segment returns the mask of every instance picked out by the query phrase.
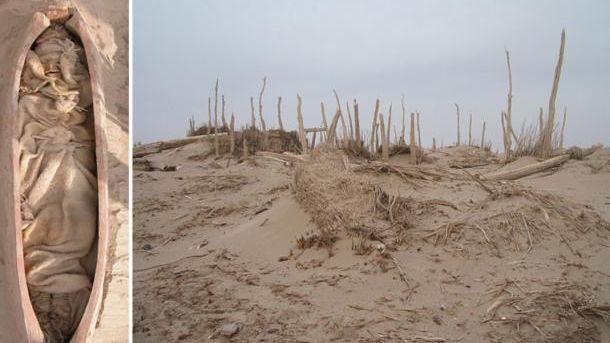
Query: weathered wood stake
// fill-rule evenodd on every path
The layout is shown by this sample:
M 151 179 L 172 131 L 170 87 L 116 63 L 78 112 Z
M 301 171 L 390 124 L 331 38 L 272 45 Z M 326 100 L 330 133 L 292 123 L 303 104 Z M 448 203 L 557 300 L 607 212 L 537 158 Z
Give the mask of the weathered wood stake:
M 456 102 L 455 107 L 456 105 L 457 117 L 457 141 L 456 146 L 460 146 L 461 142 L 460 137 L 460 111 L 459 106 Z
M 468 145 L 471 146 L 472 146 L 472 115 L 470 112 L 469 117 L 469 124 L 468 141 Z
M 560 136 L 559 147 L 561 149 L 563 149 L 564 139 L 564 132 L 567 114 L 567 107 L 564 107 L 564 111 L 562 123 Z
M 225 107 L 226 103 L 225 102 L 225 98 L 224 93 L 221 97 L 221 115 L 222 127 L 227 127 L 227 124 L 225 116 Z
M 283 124 L 281 116 L 281 104 L 282 98 L 280 95 L 278 98 L 277 108 L 278 116 L 278 121 L 279 129 L 282 131 L 284 131 Z
M 376 142 L 375 140 L 376 136 L 377 116 L 378 118 L 379 104 L 380 103 L 379 99 L 376 99 L 376 101 L 373 119 L 372 123 L 371 136 L 370 148 L 372 153 L 375 154 L 376 152 Z
M 539 146 L 540 150 L 539 155 L 544 158 L 545 158 L 551 155 L 553 150 L 552 141 L 555 123 L 556 99 L 562 68 L 565 44 L 565 30 L 562 30 L 560 47 L 558 61 L 555 70 L 555 74 L 551 94 L 549 100 L 549 104 L 547 121 L 543 135 L 541 137 Z
M 382 160 L 387 162 L 389 159 L 388 134 L 387 136 L 386 133 L 382 112 L 379 115 L 379 123 L 381 135 L 382 145 Z
M 235 120 L 234 113 L 232 113 L 229 127 L 230 145 L 230 154 L 233 155 L 235 148 L 235 134 L 234 130 Z
M 208 121 L 207 134 L 211 134 L 212 132 L 212 125 L 211 108 L 211 97 L 208 97 Z
M 306 154 L 307 152 L 307 142 L 306 138 L 304 125 L 303 121 L 302 108 L 301 109 L 302 104 L 302 100 L 299 94 L 297 94 L 297 118 L 298 126 L 299 138 L 302 149 L 302 154 Z
M 360 128 L 359 115 L 359 111 L 358 104 L 356 99 L 354 99 L 354 115 L 355 137 L 357 147 L 360 148 L 361 146 L 361 137 Z
M 411 115 L 410 136 L 410 160 L 411 164 L 417 164 L 417 149 L 415 141 L 415 113 L 412 112 Z

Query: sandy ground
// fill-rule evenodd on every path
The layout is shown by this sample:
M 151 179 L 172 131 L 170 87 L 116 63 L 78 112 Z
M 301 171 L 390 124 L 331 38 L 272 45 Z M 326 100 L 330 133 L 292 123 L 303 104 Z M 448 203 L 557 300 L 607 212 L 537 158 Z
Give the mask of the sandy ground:
M 111 257 L 106 279 L 106 294 L 96 332 L 90 342 L 126 342 L 128 335 L 128 258 L 129 254 L 128 209 L 128 144 L 129 140 L 128 101 L 128 1 L 121 0 L 101 1 L 90 0 L 70 1 L 36 1 L 2 0 L 0 4 L 0 77 L 0 92 L 6 92 L 11 86 L 4 80 L 10 80 L 19 66 L 11 65 L 12 54 L 24 44 L 19 41 L 23 29 L 35 11 L 51 4 L 74 4 L 79 8 L 95 38 L 99 52 L 105 62 L 101 69 L 103 79 L 102 83 L 108 117 L 103 130 L 109 143 L 107 159 L 109 175 L 110 201 Z M 0 342 L 10 342 L 10 327 L 6 327 L 9 314 L 0 306 Z M 0 304 L 4 301 L 3 287 L 1 277 L 3 264 L 0 260 Z
M 459 180 L 423 182 L 416 188 L 394 175 L 369 175 L 386 189 L 413 199 L 446 200 L 457 208 L 431 203 L 414 211 L 413 225 L 400 236 L 402 242 L 381 253 L 379 242 L 371 242 L 372 251 L 360 256 L 353 249 L 355 238 L 342 232 L 331 248 L 297 249 L 296 237 L 316 231 L 311 211 L 299 202 L 291 190 L 293 167 L 257 156 L 242 163 L 224 158 L 198 158 L 211 148 L 202 142 L 144 157 L 154 165 L 179 165 L 177 172 L 134 170 L 134 338 L 135 342 L 162 341 L 200 342 L 208 339 L 212 341 L 320 342 L 324 341 L 359 342 L 604 342 L 610 340 L 610 325 L 597 316 L 584 314 L 586 308 L 610 304 L 610 253 L 607 222 L 610 218 L 610 150 L 599 151 L 583 161 L 570 161 L 551 173 L 533 175 L 509 185 L 547 194 L 554 204 L 582 214 L 584 222 L 596 227 L 580 233 L 556 220 L 562 215 L 551 212 L 548 227 L 539 226 L 543 211 L 531 210 L 532 202 L 519 195 L 501 197 L 477 210 L 475 205 L 485 201 L 487 192 L 474 182 Z M 483 229 L 469 228 L 450 233 L 446 242 L 435 242 L 434 230 L 473 211 Z M 479 156 L 467 148 L 447 149 L 428 155 L 438 167 Z M 521 213 L 531 225 L 515 234 L 509 226 L 511 213 Z M 482 167 L 469 169 L 471 173 L 481 173 L 502 167 L 494 163 Z M 511 168 L 536 161 L 526 157 L 502 168 Z M 407 164 L 408 156 L 393 156 L 392 163 Z M 378 239 L 387 243 L 398 237 L 393 233 Z M 508 187 L 505 182 L 494 187 Z M 407 280 L 401 279 L 401 268 Z

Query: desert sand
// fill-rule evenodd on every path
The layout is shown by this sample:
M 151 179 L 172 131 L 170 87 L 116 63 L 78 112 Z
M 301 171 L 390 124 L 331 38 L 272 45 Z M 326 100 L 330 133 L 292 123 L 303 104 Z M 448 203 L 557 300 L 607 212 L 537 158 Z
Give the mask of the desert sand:
M 134 341 L 239 342 L 606 342 L 610 340 L 609 310 L 610 294 L 610 148 L 600 149 L 581 160 L 571 159 L 560 166 L 513 181 L 488 181 L 478 176 L 501 170 L 509 170 L 539 162 L 535 157 L 522 157 L 505 165 L 497 155 L 475 146 L 445 147 L 426 151 L 423 164 L 411 166 L 408 153 L 391 156 L 388 163 L 369 162 L 328 147 L 320 147 L 307 156 L 258 154 L 243 158 L 215 157 L 211 138 L 145 155 L 134 160 Z
M 102 65 L 98 66 L 102 77 L 101 83 L 103 90 L 108 120 L 104 124 L 103 130 L 108 142 L 106 160 L 108 167 L 110 222 L 111 258 L 106 277 L 103 305 L 95 334 L 87 341 L 94 342 L 126 342 L 128 335 L 128 243 L 129 239 L 128 224 L 128 140 L 128 2 L 120 0 L 116 1 L 23 1 L 9 0 L 0 2 L 0 18 L 2 22 L 2 30 L 0 36 L 0 75 L 3 82 L 0 86 L 1 99 L 8 99 L 13 86 L 9 81 L 22 66 L 15 65 L 15 56 L 23 49 L 29 48 L 20 40 L 24 35 L 24 30 L 35 12 L 51 5 L 75 6 L 84 17 L 95 40 L 97 50 L 102 60 Z M 0 342 L 11 342 L 12 330 L 10 316 L 4 306 L 0 306 Z M 0 304 L 5 303 L 3 281 L 0 277 Z M 0 260 L 0 270 L 4 267 Z

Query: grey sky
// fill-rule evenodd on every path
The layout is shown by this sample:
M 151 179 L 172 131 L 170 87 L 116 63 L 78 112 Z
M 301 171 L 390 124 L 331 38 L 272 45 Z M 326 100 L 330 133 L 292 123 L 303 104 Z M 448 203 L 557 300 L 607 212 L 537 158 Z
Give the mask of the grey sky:
M 513 125 L 520 127 L 522 120 L 537 121 L 539 107 L 546 109 L 559 47 L 561 28 L 567 31 L 565 60 L 558 96 L 557 109 L 567 106 L 566 144 L 610 143 L 610 1 L 322 1 L 196 1 L 134 0 L 134 143 L 185 136 L 188 118 L 194 115 L 198 123 L 207 121 L 207 97 L 212 95 L 215 78 L 220 77 L 220 92 L 226 95 L 228 116 L 234 111 L 239 126 L 249 123 L 250 113 L 249 96 L 257 97 L 264 75 L 269 79 L 263 102 L 267 125 L 277 127 L 276 96 L 283 96 L 283 121 L 290 129 L 296 126 L 296 93 L 302 96 L 306 126 L 320 124 L 320 101 L 325 102 L 328 118 L 334 113 L 335 105 L 332 89 L 336 88 L 343 103 L 358 98 L 364 128 L 370 127 L 375 98 L 381 98 L 381 111 L 386 115 L 388 105 L 393 102 L 393 121 L 399 131 L 400 99 L 404 93 L 408 112 L 420 110 L 423 144 L 430 145 L 433 136 L 447 144 L 455 141 L 455 101 L 462 106 L 462 137 L 467 130 L 467 115 L 473 113 L 473 135 L 478 141 L 482 119 L 487 121 L 488 137 L 493 137 L 496 148 L 500 135 L 500 111 L 506 108 L 507 74 L 504 48 L 510 50 L 513 75 Z

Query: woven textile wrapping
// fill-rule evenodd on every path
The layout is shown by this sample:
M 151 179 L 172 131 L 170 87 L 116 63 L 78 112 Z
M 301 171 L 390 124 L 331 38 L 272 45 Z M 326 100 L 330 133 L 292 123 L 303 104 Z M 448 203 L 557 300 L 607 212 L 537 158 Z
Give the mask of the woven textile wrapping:
M 76 328 L 89 297 L 93 272 L 92 259 L 97 227 L 97 184 L 95 154 L 95 142 L 90 83 L 83 49 L 65 28 L 54 24 L 39 37 L 27 55 L 21 81 L 19 110 L 20 163 L 24 256 L 28 286 L 36 313 L 49 342 L 61 342 L 69 338 Z

